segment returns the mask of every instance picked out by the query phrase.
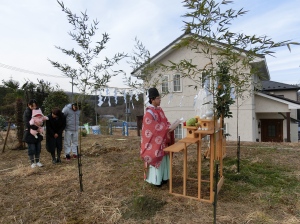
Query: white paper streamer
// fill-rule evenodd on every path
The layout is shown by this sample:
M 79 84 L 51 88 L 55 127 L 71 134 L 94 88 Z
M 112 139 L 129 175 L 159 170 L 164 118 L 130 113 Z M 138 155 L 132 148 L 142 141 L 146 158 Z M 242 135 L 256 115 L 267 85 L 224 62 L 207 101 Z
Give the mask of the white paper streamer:
M 132 103 L 132 107 L 134 110 L 133 99 L 132 101 L 133 97 L 133 91 L 131 89 L 130 94 L 130 102 Z
M 106 90 L 106 94 L 108 98 L 108 102 L 109 108 L 111 106 L 110 97 L 110 91 L 108 87 Z
M 118 102 L 117 93 L 117 89 L 115 87 L 114 92 L 114 96 L 116 106 Z
M 132 101 L 133 95 L 133 91 L 131 89 L 130 94 L 130 101 Z
M 99 97 L 98 106 L 101 107 L 101 106 L 104 102 L 101 94 L 101 90 L 100 89 Z
M 135 100 L 138 101 L 139 101 L 139 94 L 136 90 L 135 96 Z

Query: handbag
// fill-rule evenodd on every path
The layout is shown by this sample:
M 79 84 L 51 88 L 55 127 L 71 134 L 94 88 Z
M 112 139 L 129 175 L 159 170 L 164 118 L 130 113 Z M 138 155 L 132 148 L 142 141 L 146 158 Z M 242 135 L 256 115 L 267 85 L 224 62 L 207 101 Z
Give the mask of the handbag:
M 26 142 L 27 137 L 29 133 L 29 130 L 25 129 L 27 130 L 24 130 L 22 141 L 25 142 Z

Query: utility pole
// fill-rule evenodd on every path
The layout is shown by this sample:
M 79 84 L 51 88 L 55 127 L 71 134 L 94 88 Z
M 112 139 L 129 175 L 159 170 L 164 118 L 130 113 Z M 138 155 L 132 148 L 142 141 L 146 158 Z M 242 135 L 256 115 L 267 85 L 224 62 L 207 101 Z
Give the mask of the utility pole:
M 72 89 L 71 102 L 74 103 L 73 100 L 73 84 L 74 86 L 73 82 L 73 78 L 74 80 L 73 76 L 74 75 L 71 76 L 72 80 Z
M 126 106 L 125 110 L 126 122 L 128 122 L 129 121 L 129 117 L 131 113 L 130 108 L 130 102 L 128 101 L 126 101 Z
M 96 115 L 95 120 L 97 126 L 97 92 L 95 89 L 95 117 Z

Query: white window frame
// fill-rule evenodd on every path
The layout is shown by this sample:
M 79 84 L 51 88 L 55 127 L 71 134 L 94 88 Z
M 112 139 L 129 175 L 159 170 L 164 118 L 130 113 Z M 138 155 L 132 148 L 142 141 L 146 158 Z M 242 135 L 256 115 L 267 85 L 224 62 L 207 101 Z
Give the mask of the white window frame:
M 169 91 L 169 75 L 163 75 L 162 77 L 161 88 L 161 92 L 164 93 L 168 93 Z
M 182 79 L 180 74 L 173 74 L 172 87 L 173 85 L 173 92 L 182 92 Z M 175 82 L 174 84 L 176 78 L 174 77 L 179 76 L 179 90 L 175 90 Z

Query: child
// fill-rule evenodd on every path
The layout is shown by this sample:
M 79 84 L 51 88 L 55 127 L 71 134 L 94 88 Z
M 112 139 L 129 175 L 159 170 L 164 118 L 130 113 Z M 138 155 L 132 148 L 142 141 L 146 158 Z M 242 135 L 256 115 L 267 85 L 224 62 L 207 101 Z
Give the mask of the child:
M 30 121 L 29 120 L 30 128 L 30 133 L 36 137 L 34 138 L 38 138 L 37 134 L 39 133 L 39 134 L 43 136 L 43 130 L 44 132 L 42 125 L 43 127 L 43 121 L 48 120 L 49 118 L 43 115 L 42 111 L 39 109 L 34 109 L 36 110 L 32 110 L 32 117 Z

